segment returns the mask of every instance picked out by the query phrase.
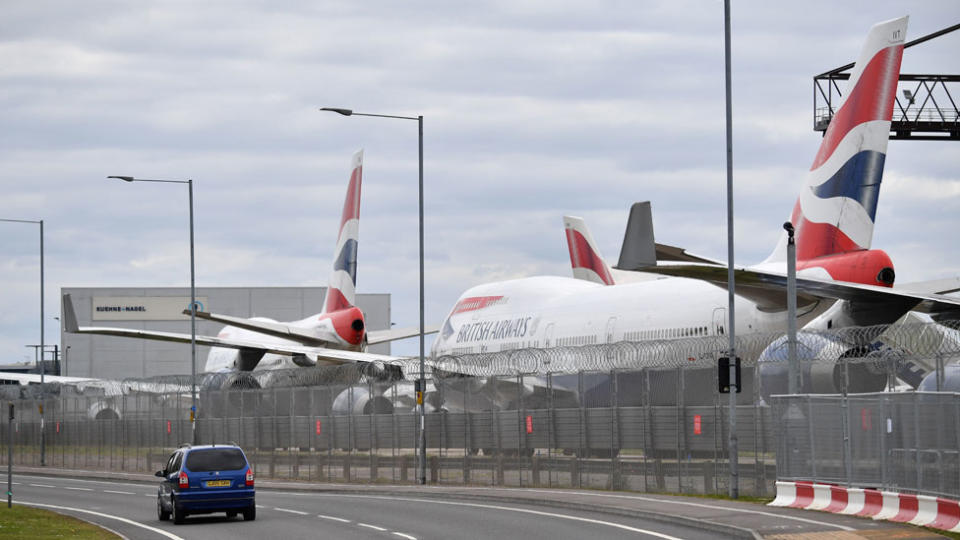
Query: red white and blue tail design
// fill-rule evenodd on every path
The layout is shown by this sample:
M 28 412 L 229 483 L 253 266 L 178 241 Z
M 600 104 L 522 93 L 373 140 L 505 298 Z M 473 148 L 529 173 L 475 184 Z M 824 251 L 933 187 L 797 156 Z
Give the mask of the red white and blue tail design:
M 873 25 L 851 74 L 844 100 L 833 116 L 789 220 L 795 225 L 798 267 L 810 266 L 801 262 L 831 255 L 870 249 L 903 48 L 908 16 Z M 783 234 L 777 246 L 766 262 L 782 262 L 786 260 L 786 234 Z
M 605 285 L 613 285 L 614 281 L 609 267 L 603 260 L 595 243 L 583 219 L 579 217 L 569 216 L 564 216 L 564 225 L 574 277 L 585 280 Z
M 355 294 L 361 189 L 363 151 L 361 150 L 352 155 L 351 174 L 342 213 L 338 238 L 334 254 L 333 267 L 330 276 L 324 306 L 324 313 L 329 313 L 349 308 L 355 305 Z

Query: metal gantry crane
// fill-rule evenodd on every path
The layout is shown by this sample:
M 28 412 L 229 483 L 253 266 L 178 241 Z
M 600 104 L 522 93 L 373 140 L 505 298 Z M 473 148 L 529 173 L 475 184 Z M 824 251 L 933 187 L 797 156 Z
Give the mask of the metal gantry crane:
M 899 79 L 898 90 L 892 120 L 890 138 L 902 140 L 960 140 L 960 109 L 956 100 L 951 93 L 951 87 L 960 95 L 960 75 L 936 74 L 902 74 Z M 814 76 L 814 131 L 825 132 L 840 102 L 841 94 L 838 82 L 848 80 L 850 76 L 849 69 L 853 67 L 854 62 Z M 905 49 L 960 29 L 960 23 L 905 43 Z

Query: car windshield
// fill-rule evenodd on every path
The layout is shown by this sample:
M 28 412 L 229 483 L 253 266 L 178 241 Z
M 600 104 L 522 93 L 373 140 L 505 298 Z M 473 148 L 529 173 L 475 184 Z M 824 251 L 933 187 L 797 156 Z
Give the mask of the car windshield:
M 235 448 L 218 448 L 214 449 L 203 449 L 190 451 L 186 459 L 186 466 L 188 470 L 198 472 L 220 471 L 227 470 L 236 470 L 246 467 L 246 461 L 241 451 Z

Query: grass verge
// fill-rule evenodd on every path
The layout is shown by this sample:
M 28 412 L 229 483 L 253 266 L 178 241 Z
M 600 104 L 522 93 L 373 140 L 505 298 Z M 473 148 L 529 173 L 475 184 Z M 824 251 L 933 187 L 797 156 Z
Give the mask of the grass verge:
M 118 540 L 118 536 L 102 528 L 69 516 L 62 515 L 46 510 L 28 507 L 15 504 L 12 508 L 7 508 L 4 504 L 0 509 L 0 539 L 26 538 L 37 539 L 54 539 L 63 538 L 87 540 Z

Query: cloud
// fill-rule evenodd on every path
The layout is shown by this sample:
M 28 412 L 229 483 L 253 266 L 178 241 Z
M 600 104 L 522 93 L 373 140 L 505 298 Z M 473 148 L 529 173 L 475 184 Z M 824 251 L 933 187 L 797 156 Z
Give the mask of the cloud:
M 564 2 L 491 0 L 467 4 L 436 1 L 284 3 L 259 1 L 129 3 L 103 0 L 74 5 L 41 0 L 7 5 L 0 26 L 0 108 L 5 128 L 0 135 L 0 217 L 46 220 L 47 311 L 57 313 L 59 287 L 89 285 L 182 286 L 187 276 L 187 200 L 184 186 L 118 183 L 103 178 L 112 174 L 194 180 L 198 283 L 205 285 L 314 285 L 326 283 L 351 152 L 364 147 L 365 159 L 358 291 L 392 293 L 395 322 L 406 327 L 418 320 L 417 123 L 319 113 L 318 106 L 341 106 L 372 113 L 424 116 L 427 323 L 439 321 L 465 288 L 486 281 L 537 274 L 570 275 L 560 216 L 567 212 L 585 216 L 607 260 L 617 257 L 630 202 L 652 200 L 657 238 L 714 258 L 726 258 L 723 31 L 721 1 L 603 1 L 589 6 Z M 734 163 L 737 261 L 752 262 L 766 256 L 795 198 L 821 138 L 811 128 L 811 76 L 855 59 L 868 26 L 904 12 L 901 2 L 771 3 L 750 0 L 733 4 Z M 950 143 L 893 141 L 890 145 L 873 244 L 890 252 L 902 277 L 918 280 L 957 271 L 960 260 L 949 234 L 957 229 L 959 156 Z M 38 256 L 35 231 L 1 224 L 0 275 L 5 291 L 1 298 L 0 362 L 19 359 L 37 331 L 30 286 Z M 907 50 L 903 70 L 950 72 L 958 39 L 952 34 Z M 945 13 L 958 13 L 952 1 L 911 4 L 910 37 L 941 29 Z

